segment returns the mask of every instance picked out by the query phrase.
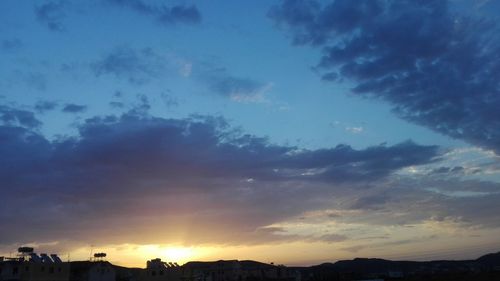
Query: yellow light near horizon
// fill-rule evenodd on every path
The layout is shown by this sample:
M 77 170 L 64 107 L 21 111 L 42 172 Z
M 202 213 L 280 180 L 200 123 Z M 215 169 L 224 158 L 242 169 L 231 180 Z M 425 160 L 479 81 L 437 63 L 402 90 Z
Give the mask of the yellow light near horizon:
M 180 247 L 169 247 L 164 251 L 164 255 L 168 261 L 182 263 L 189 261 L 194 255 L 194 251 L 192 248 Z
M 140 258 L 141 256 L 143 260 L 148 260 L 156 258 L 160 258 L 164 261 L 169 262 L 176 262 L 182 264 L 192 260 L 198 256 L 201 252 L 197 248 L 191 247 L 186 247 L 174 245 L 142 245 L 133 250 L 129 249 L 130 252 L 135 252 L 135 254 L 139 253 Z

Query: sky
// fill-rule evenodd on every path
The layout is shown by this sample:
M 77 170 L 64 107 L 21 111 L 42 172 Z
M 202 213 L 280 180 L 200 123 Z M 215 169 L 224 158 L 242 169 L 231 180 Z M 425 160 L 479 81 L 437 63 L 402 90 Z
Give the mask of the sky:
M 85 260 L 95 251 L 106 252 L 110 261 L 119 265 L 144 267 L 147 260 L 155 258 L 182 263 L 192 260 L 247 259 L 290 265 L 309 265 L 359 257 L 421 260 L 474 258 L 500 249 L 500 48 L 498 0 L 459 0 L 203 1 L 117 0 L 63 1 L 7 1 L 0 1 L 0 256 L 14 255 L 18 246 L 34 246 L 38 252 L 59 253 L 64 259 Z

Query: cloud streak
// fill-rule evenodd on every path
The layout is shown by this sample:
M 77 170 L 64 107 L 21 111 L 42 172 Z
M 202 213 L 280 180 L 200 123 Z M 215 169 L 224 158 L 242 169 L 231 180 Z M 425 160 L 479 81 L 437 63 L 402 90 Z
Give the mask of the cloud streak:
M 171 25 L 180 23 L 185 24 L 199 24 L 203 18 L 195 5 L 188 6 L 180 5 L 176 5 L 169 7 L 165 5 L 159 6 L 154 6 L 140 0 L 107 0 L 107 2 L 113 4 L 114 6 L 128 9 L 138 14 L 153 18 L 157 22 L 164 25 Z

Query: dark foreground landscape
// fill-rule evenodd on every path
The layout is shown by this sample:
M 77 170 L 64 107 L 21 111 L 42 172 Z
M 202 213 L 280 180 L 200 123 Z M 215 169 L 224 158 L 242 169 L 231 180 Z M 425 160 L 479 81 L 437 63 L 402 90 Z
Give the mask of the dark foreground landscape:
M 485 255 L 477 259 L 457 261 L 442 260 L 421 262 L 413 261 L 395 261 L 373 258 L 356 258 L 352 260 L 343 260 L 333 263 L 328 263 L 307 267 L 290 267 L 247 260 L 222 260 L 210 262 L 192 261 L 180 266 L 176 263 L 165 262 L 158 258 L 148 261 L 145 268 L 132 268 L 117 266 L 103 259 L 107 256 L 103 253 L 98 253 L 90 261 L 81 261 L 63 262 L 57 255 L 37 254 L 31 251 L 29 254 L 21 253 L 16 257 L 0 257 L 0 281 L 160 281 L 255 281 L 259 280 L 304 281 L 369 280 L 377 281 L 384 280 L 500 280 L 500 252 Z
M 324 281 L 329 280 L 500 280 L 500 252 L 492 254 L 487 254 L 475 260 L 468 260 L 456 261 L 442 260 L 422 262 L 410 261 L 395 261 L 372 258 L 357 258 L 353 260 L 344 260 L 333 263 L 325 263 L 320 265 L 303 268 L 299 268 L 303 280 L 320 280 Z

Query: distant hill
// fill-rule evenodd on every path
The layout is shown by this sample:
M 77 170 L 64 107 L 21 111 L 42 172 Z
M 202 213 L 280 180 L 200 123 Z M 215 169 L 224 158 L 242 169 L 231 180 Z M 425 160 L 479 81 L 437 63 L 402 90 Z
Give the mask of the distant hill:
M 476 260 L 476 261 L 485 266 L 491 266 L 489 267 L 496 266 L 500 266 L 500 252 L 496 252 L 498 253 L 493 253 L 482 256 Z
M 421 262 L 415 261 L 396 261 L 374 258 L 356 258 L 352 260 L 343 260 L 333 263 L 326 263 L 301 269 L 309 274 L 323 274 L 335 272 L 338 273 L 353 273 L 363 275 L 383 276 L 392 273 L 396 274 L 401 273 L 405 275 L 414 274 L 452 272 L 475 272 L 496 269 L 500 268 L 500 252 L 482 256 L 475 260 L 445 260 L 425 261 Z

